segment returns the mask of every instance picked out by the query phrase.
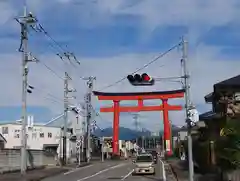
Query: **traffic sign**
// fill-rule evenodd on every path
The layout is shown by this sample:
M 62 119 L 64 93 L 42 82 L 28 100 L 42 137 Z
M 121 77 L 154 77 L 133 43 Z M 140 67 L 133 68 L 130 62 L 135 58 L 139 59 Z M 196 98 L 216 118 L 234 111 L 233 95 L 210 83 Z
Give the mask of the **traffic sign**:
M 195 123 L 199 121 L 199 114 L 196 108 L 192 108 L 188 110 L 189 120 L 190 118 L 191 122 Z

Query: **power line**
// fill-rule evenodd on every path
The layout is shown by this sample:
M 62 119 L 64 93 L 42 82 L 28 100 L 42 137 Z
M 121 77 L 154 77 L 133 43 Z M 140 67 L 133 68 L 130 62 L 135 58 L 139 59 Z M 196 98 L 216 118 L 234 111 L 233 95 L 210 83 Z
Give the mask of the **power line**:
M 137 69 L 133 72 L 130 74 L 134 74 L 144 69 L 155 62 L 159 59 L 163 57 L 173 50 L 179 47 L 182 43 L 182 40 L 181 42 L 173 46 L 163 53 L 162 53 L 156 57 L 146 64 L 141 67 Z M 127 78 L 127 75 L 117 81 L 111 84 L 100 89 L 99 91 L 101 91 L 108 88 L 112 87 L 121 82 Z
M 57 73 L 49 66 L 42 61 L 39 61 L 41 60 L 37 58 L 30 53 L 30 55 L 31 55 L 33 60 L 34 60 L 38 63 L 40 63 L 46 68 L 53 74 L 57 77 L 62 80 L 64 80 L 64 78 L 59 75 L 57 74 L 59 73 Z
M 58 47 L 61 52 L 62 50 L 62 53 L 57 53 L 56 55 L 60 57 L 63 61 L 63 57 L 67 58 L 68 59 L 70 64 L 74 67 L 76 66 L 71 62 L 71 58 L 73 58 L 74 61 L 79 65 L 80 65 L 80 61 L 78 61 L 78 60 L 74 53 L 69 51 L 56 40 L 49 34 L 43 26 L 43 25 L 38 22 L 38 24 L 35 24 L 37 25 L 31 27 L 35 32 L 39 32 L 42 33 Z M 67 45 L 66 46 L 67 48 Z
M 50 49 L 57 57 L 58 55 L 58 59 L 59 58 L 64 62 L 63 58 L 60 54 L 58 49 L 57 49 L 55 45 L 54 47 L 54 42 L 53 44 L 51 40 L 50 39 L 51 42 L 47 42 L 48 46 L 52 49 Z M 32 26 L 31 28 L 36 32 L 39 32 Z M 34 35 L 30 32 L 29 31 L 29 35 L 33 36 Z
M 45 92 L 46 95 L 59 102 L 63 103 L 64 101 L 64 100 L 46 91 L 37 87 L 33 86 L 32 87 L 36 90 L 41 92 Z
M 75 70 L 77 70 L 77 65 L 76 67 L 74 63 L 74 62 L 79 65 L 80 65 L 80 61 L 77 58 L 73 52 L 71 52 L 67 49 L 67 45 L 64 46 L 62 45 L 55 39 L 49 33 L 43 26 L 43 25 L 39 23 L 39 20 L 38 23 L 30 27 L 36 32 L 43 33 L 47 39 L 51 41 L 51 44 L 49 41 L 49 46 L 57 52 L 55 52 L 53 51 L 55 55 L 59 57 L 63 62 L 66 62 L 65 59 L 66 58 L 70 64 L 74 69 Z M 83 79 L 85 78 L 81 76 L 77 76 L 81 79 Z M 77 71 L 76 71 L 76 73 L 80 73 Z
M 59 101 L 54 99 L 51 97 L 44 97 L 46 96 L 42 97 L 47 100 L 51 101 L 51 103 L 54 103 L 60 105 L 58 104 L 62 104 L 63 103 Z
M 44 99 L 51 102 L 52 103 L 57 104 L 59 107 L 59 104 L 63 104 L 64 101 L 61 99 L 52 95 L 53 94 L 47 93 L 46 92 L 46 96 L 43 96 Z M 31 86 L 34 90 L 36 88 L 32 86 Z M 31 93 L 32 93 L 32 91 L 28 92 Z M 41 91 L 39 89 L 36 90 Z
M 75 54 L 67 49 L 67 45 L 64 46 L 62 45 L 49 34 L 43 26 L 43 25 L 39 23 L 39 20 L 38 23 L 30 27 L 36 32 L 43 33 L 47 39 L 51 41 L 52 43 L 49 44 L 51 48 L 55 49 L 57 52 L 56 54 L 54 51 L 54 54 L 58 56 L 62 61 L 66 63 L 69 63 L 76 71 L 77 67 L 76 64 L 79 65 L 80 65 L 80 62 L 75 55 Z M 83 78 L 81 76 L 77 76 L 81 79 Z M 60 78 L 60 77 L 53 72 L 54 74 Z M 46 67 L 46 64 L 45 67 L 49 69 L 49 67 Z M 68 61 L 66 62 L 66 58 Z M 62 76 L 61 79 L 63 79 Z
M 48 44 L 52 49 L 51 49 L 54 54 L 59 57 L 62 61 L 63 62 L 65 62 L 63 57 L 52 43 L 48 42 L 50 43 Z M 49 66 L 43 62 L 38 59 L 39 62 L 43 64 L 43 66 L 44 66 L 52 73 L 59 78 L 63 80 L 65 79 L 57 73 Z M 76 70 L 78 70 L 76 66 L 69 60 L 71 65 L 72 65 L 74 69 L 76 72 L 77 73 L 78 73 L 80 72 Z M 78 74 L 78 78 L 83 79 L 85 78 L 83 76 L 79 76 Z M 31 33 L 28 34 L 32 35 Z M 52 50 L 53 48 L 55 50 Z M 56 50 L 56 52 L 53 51 Z M 35 28 L 34 30 L 36 31 Z M 34 58 L 36 58 L 35 56 Z
M 43 65 L 52 73 L 57 77 L 62 80 L 64 80 L 64 78 L 59 75 L 52 69 L 47 65 L 45 63 L 41 62 L 39 62 Z
M 108 121 L 104 119 L 103 118 L 99 112 L 97 111 L 96 110 L 91 104 L 91 108 L 94 112 L 96 116 L 100 118 L 101 121 L 106 121 L 104 122 L 113 123 L 110 121 Z

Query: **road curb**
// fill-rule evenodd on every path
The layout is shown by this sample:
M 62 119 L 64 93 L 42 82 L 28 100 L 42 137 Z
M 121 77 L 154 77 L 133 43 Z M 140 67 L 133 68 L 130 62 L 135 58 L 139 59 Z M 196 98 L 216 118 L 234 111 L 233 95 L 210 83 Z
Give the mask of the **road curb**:
M 179 181 L 179 180 L 178 176 L 171 163 L 168 162 L 168 160 L 165 160 L 165 170 L 167 173 L 166 174 L 169 180 L 170 177 L 171 179 L 172 180 Z
M 66 169 L 67 170 L 62 169 L 64 170 L 60 170 L 53 173 L 50 174 L 52 175 L 47 175 L 36 178 L 25 179 L 27 180 L 25 181 L 40 181 L 46 178 L 52 177 L 60 174 L 65 172 L 66 171 L 68 170 Z
M 19 168 L 15 169 L 3 170 L 0 171 L 0 175 L 13 173 L 17 173 L 21 171 L 21 169 Z M 33 167 L 29 167 L 28 166 L 27 171 L 38 170 L 44 169 L 47 167 L 45 166 L 37 166 Z
M 78 168 L 80 168 L 90 165 L 94 164 L 90 162 L 91 163 L 81 163 L 80 165 L 76 165 L 78 164 L 71 166 L 73 167 L 70 166 L 66 166 L 68 165 L 61 167 L 64 168 L 69 169 L 70 170 Z M 59 165 L 59 167 L 60 167 L 60 166 Z
M 176 179 L 176 181 L 180 181 L 179 180 L 178 176 L 175 170 L 172 165 L 173 164 L 169 164 L 170 167 L 173 174 Z
M 159 159 L 160 162 L 162 166 L 162 178 L 160 178 L 164 181 L 166 181 L 166 174 L 165 169 L 165 165 L 163 160 Z

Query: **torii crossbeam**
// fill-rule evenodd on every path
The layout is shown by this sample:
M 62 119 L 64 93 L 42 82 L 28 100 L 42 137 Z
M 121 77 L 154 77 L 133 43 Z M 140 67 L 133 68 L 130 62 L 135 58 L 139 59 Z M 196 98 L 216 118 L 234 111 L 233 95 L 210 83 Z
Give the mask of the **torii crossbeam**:
M 172 155 L 171 140 L 171 131 L 170 127 L 168 111 L 178 111 L 182 110 L 182 106 L 178 105 L 169 105 L 168 102 L 169 99 L 178 98 L 183 98 L 184 96 L 184 91 L 185 90 L 182 89 L 178 90 L 169 91 L 151 92 L 141 92 L 119 93 L 110 93 L 93 91 L 94 95 L 98 97 L 98 100 L 112 100 L 113 102 L 113 106 L 111 107 L 104 107 L 100 108 L 100 112 L 113 112 L 114 114 L 113 125 L 113 154 L 115 155 L 119 155 L 119 118 L 120 112 L 130 112 L 153 111 L 163 111 L 164 134 L 165 146 L 167 155 Z M 144 106 L 144 100 L 150 100 L 152 99 L 160 99 L 162 102 L 162 104 L 158 106 Z M 125 100 L 134 100 L 138 101 L 138 105 L 136 106 L 120 106 L 120 101 L 124 101 Z

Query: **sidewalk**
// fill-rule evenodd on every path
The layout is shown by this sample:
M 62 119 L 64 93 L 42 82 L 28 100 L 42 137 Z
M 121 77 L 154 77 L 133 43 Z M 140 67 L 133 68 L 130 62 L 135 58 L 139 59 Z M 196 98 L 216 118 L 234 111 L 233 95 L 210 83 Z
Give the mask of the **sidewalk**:
M 177 159 L 169 159 L 168 161 L 167 159 L 167 164 L 168 162 L 171 168 L 173 173 L 178 181 L 188 181 L 188 173 L 189 175 L 188 169 L 185 163 L 185 162 L 182 161 Z
M 58 167 L 47 167 L 42 169 L 37 169 L 29 171 L 28 170 L 26 174 L 23 178 L 19 172 L 5 174 L 1 174 L 0 177 L 0 181 L 40 181 L 40 180 L 50 176 L 52 176 L 65 172 L 66 172 L 70 169 Z
M 167 160 L 167 161 L 171 167 L 172 170 L 177 180 L 178 181 L 188 181 L 189 172 L 188 169 L 188 163 L 187 163 L 176 158 L 177 159 L 171 159 Z M 213 174 L 204 174 L 204 175 L 197 173 L 195 173 L 194 176 L 194 181 L 219 181 L 219 178 L 215 177 L 217 176 Z
M 20 174 L 20 170 L 17 171 L 17 170 L 11 173 L 8 173 L 0 174 L 0 181 L 39 181 L 45 178 L 54 176 L 68 171 L 74 169 L 79 165 L 76 164 L 70 164 L 62 167 L 58 166 L 56 166 L 40 167 L 36 169 L 27 171 L 26 175 L 24 177 Z M 97 161 L 92 161 L 94 162 L 87 163 L 85 162 L 81 163 L 80 167 L 83 167 L 96 162 Z

